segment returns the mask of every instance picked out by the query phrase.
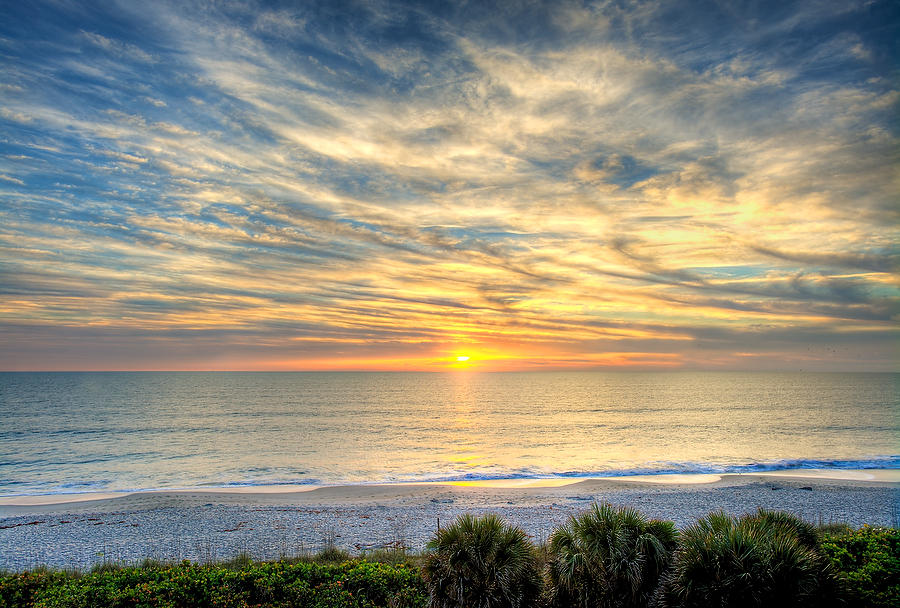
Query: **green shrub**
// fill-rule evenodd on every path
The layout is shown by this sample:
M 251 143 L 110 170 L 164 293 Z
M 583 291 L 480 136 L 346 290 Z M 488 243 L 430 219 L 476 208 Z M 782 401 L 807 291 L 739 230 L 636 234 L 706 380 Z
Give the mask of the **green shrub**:
M 451 525 L 438 531 L 428 545 L 429 552 L 422 570 L 430 593 L 430 605 L 435 608 L 522 608 L 533 605 L 540 596 L 542 581 L 537 565 L 535 548 L 521 529 L 507 525 L 499 517 L 492 515 L 477 518 L 463 514 Z
M 56 573 L 26 573 L 0 577 L 0 606 L 12 608 L 116 608 L 120 607 L 153 608 L 184 608 L 213 606 L 227 608 L 247 608 L 251 606 L 264 606 L 268 608 L 364 608 L 386 607 L 405 608 L 424 607 L 427 599 L 424 582 L 417 569 L 403 565 L 394 566 L 360 561 L 351 561 L 341 564 L 285 563 L 248 563 L 240 570 L 233 565 L 194 565 L 187 563 L 158 567 L 105 569 L 79 576 Z
M 0 606 L 4 607 L 32 606 L 36 597 L 43 593 L 47 588 L 64 583 L 69 577 L 62 573 L 40 570 L 32 572 L 0 574 Z
M 668 567 L 677 542 L 677 534 L 673 522 L 650 520 L 634 509 L 593 504 L 589 511 L 570 518 L 569 522 L 555 531 L 550 538 L 548 574 L 550 583 L 549 593 L 554 606 L 601 607 L 609 606 L 636 607 L 649 605 L 663 574 Z
M 759 507 L 755 514 L 742 516 L 741 521 L 760 526 L 773 533 L 781 530 L 795 537 L 801 545 L 810 549 L 817 549 L 819 545 L 820 535 L 815 525 L 805 521 L 794 514 L 782 511 L 770 511 Z
M 735 519 L 723 513 L 712 513 L 684 531 L 666 587 L 666 600 L 669 605 L 687 607 L 726 606 L 736 608 L 774 606 L 824 606 L 837 604 L 840 599 L 838 580 L 829 562 L 819 551 L 814 528 L 791 514 L 770 512 L 761 509 L 755 514 Z
M 827 536 L 822 543 L 822 551 L 830 560 L 843 579 L 847 587 L 848 598 L 853 606 L 885 608 L 900 606 L 900 528 L 878 528 L 865 526 L 858 530 L 850 530 L 840 534 Z

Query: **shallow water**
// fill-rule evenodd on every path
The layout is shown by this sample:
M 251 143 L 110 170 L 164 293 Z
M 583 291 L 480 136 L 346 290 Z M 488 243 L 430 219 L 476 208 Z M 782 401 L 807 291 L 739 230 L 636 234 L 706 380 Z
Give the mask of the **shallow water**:
M 900 468 L 900 397 L 897 390 L 900 374 L 549 372 L 503 373 L 353 373 L 112 372 L 106 373 L 0 373 L 0 496 L 27 494 L 215 486 L 449 480 L 495 478 L 622 475 L 648 473 L 737 472 L 791 468 Z

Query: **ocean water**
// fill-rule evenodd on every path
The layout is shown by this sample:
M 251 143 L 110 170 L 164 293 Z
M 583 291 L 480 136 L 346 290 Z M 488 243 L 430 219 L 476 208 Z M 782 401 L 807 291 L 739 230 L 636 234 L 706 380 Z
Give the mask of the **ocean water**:
M 659 473 L 745 472 L 791 468 L 900 468 L 900 374 L 816 373 L 640 373 L 636 372 L 414 373 L 349 373 L 112 372 L 106 373 L 0 373 L 0 496 L 176 488 L 520 478 L 611 476 Z

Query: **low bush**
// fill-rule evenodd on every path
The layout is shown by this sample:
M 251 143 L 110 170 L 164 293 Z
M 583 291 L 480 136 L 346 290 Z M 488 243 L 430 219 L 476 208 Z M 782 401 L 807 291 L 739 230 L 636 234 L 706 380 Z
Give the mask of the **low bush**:
M 534 546 L 520 528 L 507 525 L 498 516 L 490 515 L 478 518 L 463 514 L 452 524 L 438 531 L 428 546 L 429 553 L 425 561 L 423 572 L 430 595 L 430 605 L 434 608 L 524 608 L 535 604 L 541 594 L 542 582 Z
M 683 531 L 672 569 L 666 585 L 666 601 L 669 606 L 698 607 L 715 606 L 741 608 L 776 606 L 819 607 L 839 604 L 841 599 L 839 580 L 831 563 L 820 551 L 814 527 L 790 514 L 769 512 L 761 509 L 757 513 L 736 519 L 723 513 L 712 513 Z
M 46 590 L 66 583 L 71 576 L 64 573 L 44 570 L 38 570 L 30 572 L 14 573 L 6 573 L 0 574 L 0 608 L 29 607 L 33 605 L 36 598 L 41 596 Z
M 842 533 L 826 536 L 822 543 L 822 550 L 842 577 L 847 591 L 850 604 L 854 606 L 878 608 L 900 607 L 900 528 L 882 528 L 865 526 L 857 530 L 847 530 Z
M 185 608 L 198 607 L 246 608 L 257 606 L 272 608 L 368 608 L 382 607 L 403 608 L 424 607 L 427 599 L 424 583 L 417 569 L 406 565 L 387 565 L 362 561 L 352 561 L 341 564 L 289 563 L 284 562 L 250 563 L 242 568 L 184 563 L 160 567 L 111 569 L 77 576 L 48 573 L 26 573 L 4 577 L 0 581 L 0 605 L 11 608 L 115 608 L 127 606 L 138 608 Z
M 548 576 L 551 604 L 560 608 L 575 607 L 581 608 L 606 607 L 638 608 L 650 605 L 662 576 L 668 567 L 677 542 L 677 533 L 672 522 L 647 519 L 644 515 L 633 509 L 594 504 L 590 510 L 572 518 L 553 533 L 550 539 Z

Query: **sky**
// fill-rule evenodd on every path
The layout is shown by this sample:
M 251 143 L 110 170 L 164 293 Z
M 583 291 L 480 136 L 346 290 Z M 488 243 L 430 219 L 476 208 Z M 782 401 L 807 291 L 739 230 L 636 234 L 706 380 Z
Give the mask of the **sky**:
M 0 370 L 526 370 L 555 369 L 896 371 L 900 366 L 900 163 L 900 4 L 893 1 L 631 2 L 158 1 L 33 0 L 0 3 Z

